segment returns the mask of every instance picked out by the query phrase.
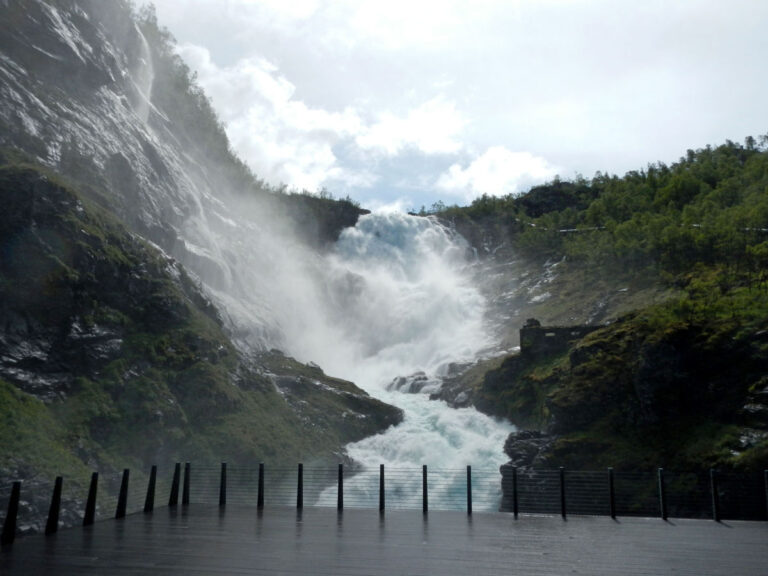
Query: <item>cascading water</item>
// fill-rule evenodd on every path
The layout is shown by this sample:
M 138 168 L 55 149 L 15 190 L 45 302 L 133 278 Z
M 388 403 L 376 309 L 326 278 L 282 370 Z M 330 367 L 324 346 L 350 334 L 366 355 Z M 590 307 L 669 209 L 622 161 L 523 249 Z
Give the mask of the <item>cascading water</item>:
M 294 352 L 301 356 L 311 356 L 331 372 L 362 382 L 372 382 L 389 381 L 396 375 L 407 375 L 417 371 L 435 374 L 448 363 L 474 360 L 478 352 L 491 344 L 483 324 L 484 300 L 464 274 L 466 246 L 435 220 L 393 213 L 364 215 L 356 227 L 343 231 L 334 252 L 322 263 L 322 315 L 316 319 L 321 323 L 312 331 L 288 335 Z M 333 327 L 336 342 L 324 338 L 327 327 Z
M 135 29 L 138 35 L 140 51 L 137 64 L 131 76 L 135 88 L 138 93 L 136 98 L 135 109 L 137 114 L 143 122 L 147 122 L 152 107 L 151 100 L 151 93 L 154 80 L 154 69 L 150 47 L 145 37 L 137 25 Z
M 470 464 L 477 469 L 495 470 L 506 460 L 502 447 L 513 426 L 484 415 L 471 408 L 453 409 L 441 401 L 431 401 L 426 393 L 436 388 L 449 363 L 473 361 L 492 345 L 484 321 L 485 301 L 468 279 L 465 242 L 434 220 L 399 214 L 372 214 L 361 218 L 356 228 L 345 230 L 324 268 L 328 299 L 319 319 L 333 327 L 333 338 L 316 338 L 324 329 L 287 336 L 298 356 L 316 360 L 332 374 L 348 378 L 377 397 L 404 410 L 404 422 L 383 433 L 348 446 L 347 453 L 365 469 L 378 468 L 379 463 L 394 469 L 416 468 L 424 464 L 436 469 L 456 469 Z M 389 479 L 387 484 L 403 498 L 416 502 L 420 497 L 419 477 Z M 456 492 L 464 489 L 460 482 L 440 484 L 442 493 L 433 492 L 430 498 L 455 502 Z M 405 387 L 392 386 L 393 379 L 418 373 L 419 393 L 404 393 Z M 353 480 L 344 487 L 347 492 L 367 492 L 371 487 Z M 334 498 L 330 493 L 321 496 L 321 500 Z M 499 491 L 498 483 L 489 490 Z
M 470 278 L 467 243 L 434 219 L 395 213 L 375 213 L 361 217 L 356 227 L 344 230 L 332 253 L 322 256 L 291 240 L 290 235 L 263 224 L 265 216 L 254 206 L 219 203 L 200 195 L 197 216 L 186 223 L 183 237 L 190 264 L 228 315 L 243 347 L 277 347 L 304 362 L 315 361 L 329 374 L 351 380 L 372 395 L 404 410 L 404 422 L 383 433 L 346 447 L 348 455 L 365 469 L 378 469 L 379 463 L 391 468 L 417 468 L 424 464 L 432 468 L 455 469 L 467 466 L 493 472 L 506 460 L 502 447 L 513 425 L 487 417 L 471 408 L 454 409 L 441 401 L 430 401 L 427 393 L 437 388 L 451 363 L 471 362 L 493 347 L 492 331 L 484 322 L 486 302 Z M 421 491 L 409 480 L 392 478 L 387 484 L 394 490 L 417 501 Z M 369 487 L 351 480 L 344 490 L 368 492 Z M 457 485 L 444 485 L 445 499 L 462 488 Z M 489 490 L 498 494 L 501 482 L 494 482 Z M 397 386 L 399 380 L 409 381 L 405 386 Z

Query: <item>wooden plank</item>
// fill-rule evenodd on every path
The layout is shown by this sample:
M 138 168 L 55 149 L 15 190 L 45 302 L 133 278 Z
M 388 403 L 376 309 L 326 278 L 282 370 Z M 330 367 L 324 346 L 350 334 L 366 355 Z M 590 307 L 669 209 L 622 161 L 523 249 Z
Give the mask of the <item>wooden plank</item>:
M 520 516 L 517 520 L 510 514 L 447 512 L 393 511 L 380 515 L 377 510 L 345 510 L 341 515 L 334 509 L 305 508 L 300 513 L 291 508 L 222 507 L 192 504 L 185 508 L 159 508 L 152 514 L 134 514 L 123 519 L 98 522 L 90 527 L 61 530 L 56 535 L 23 537 L 0 552 L 0 571 L 3 575 L 42 574 L 190 574 L 223 575 L 260 574 L 366 575 L 413 574 L 475 575 L 508 574 L 542 575 L 546 574 L 635 575 L 643 574 L 720 575 L 765 573 L 768 562 L 768 523 L 646 519 L 593 517 Z

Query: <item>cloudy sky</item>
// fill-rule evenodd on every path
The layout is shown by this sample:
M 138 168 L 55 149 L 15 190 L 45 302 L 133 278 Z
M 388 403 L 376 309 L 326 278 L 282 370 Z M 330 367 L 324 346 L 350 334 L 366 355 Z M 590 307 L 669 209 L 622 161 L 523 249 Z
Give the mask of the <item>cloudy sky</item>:
M 159 19 L 177 38 L 180 52 L 211 99 L 237 152 L 263 180 L 314 191 L 324 187 L 337 196 L 349 195 L 367 207 L 417 208 L 437 202 L 466 204 L 478 195 L 518 193 L 558 175 L 591 177 L 597 170 L 621 175 L 655 161 L 674 162 L 689 149 L 768 133 L 768 0 L 236 0 L 153 0 Z

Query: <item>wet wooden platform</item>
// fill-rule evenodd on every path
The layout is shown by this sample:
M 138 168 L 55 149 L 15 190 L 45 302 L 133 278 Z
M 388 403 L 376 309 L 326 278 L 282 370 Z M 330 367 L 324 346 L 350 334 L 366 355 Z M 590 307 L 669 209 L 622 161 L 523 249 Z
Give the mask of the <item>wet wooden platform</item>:
M 614 521 L 606 517 L 572 517 L 522 516 L 516 520 L 510 514 L 475 514 L 471 517 L 459 512 L 430 512 L 426 518 L 418 511 L 389 511 L 382 517 L 376 510 L 346 510 L 340 515 L 333 509 L 307 508 L 300 515 L 291 508 L 255 509 L 229 506 L 224 513 L 215 506 L 193 504 L 185 508 L 156 510 L 152 515 L 136 514 L 123 519 L 100 522 L 90 527 L 61 530 L 55 535 L 21 537 L 0 552 L 0 575 L 123 575 L 127 574 L 190 575 L 300 574 L 315 575 L 527 575 L 638 575 L 642 574 L 709 575 L 768 575 L 768 522 L 726 522 L 624 518 Z

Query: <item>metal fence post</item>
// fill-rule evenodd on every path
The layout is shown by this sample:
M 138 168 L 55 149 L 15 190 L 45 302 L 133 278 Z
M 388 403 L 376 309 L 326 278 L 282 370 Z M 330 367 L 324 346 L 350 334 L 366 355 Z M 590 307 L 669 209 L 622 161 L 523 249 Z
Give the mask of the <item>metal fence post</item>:
M 472 515 L 472 484 L 471 467 L 469 464 L 466 471 L 467 485 L 467 511 L 468 515 Z
M 766 506 L 766 520 L 768 520 L 768 470 L 764 470 L 764 486 L 765 490 Z
M 175 463 L 174 472 L 170 493 L 168 507 L 174 507 L 178 505 L 178 501 L 180 480 L 181 468 L 181 463 Z
M 518 487 L 517 468 L 516 466 L 512 468 L 512 484 L 513 506 L 513 510 L 514 518 L 518 518 Z
M 55 484 L 48 515 L 45 531 L 46 536 L 57 532 L 60 512 L 63 480 L 62 475 L 55 478 Z
M 664 476 L 664 469 L 659 467 L 658 472 L 658 483 L 659 499 L 661 518 L 666 521 L 668 517 Z
M 565 468 L 560 466 L 559 470 L 560 484 L 560 499 L 561 515 L 564 520 L 566 517 L 566 501 L 565 478 Z
M 219 507 L 226 507 L 227 491 L 227 465 L 226 461 L 221 463 L 220 479 L 219 502 Z
M 129 481 L 129 476 L 130 472 L 129 469 L 124 469 L 122 477 L 117 506 L 115 514 L 115 518 L 121 518 L 125 517 L 127 509 L 127 504 Z
M 261 510 L 264 506 L 264 464 L 259 462 L 258 475 L 257 503 L 257 508 Z
M 297 495 L 296 505 L 297 509 L 303 509 L 303 464 L 299 462 L 298 467 Z
M 339 463 L 338 466 L 338 481 L 337 504 L 337 510 L 342 511 L 344 506 L 343 489 L 343 464 Z
M 422 470 L 422 481 L 423 503 L 423 513 L 426 514 L 428 513 L 428 490 L 427 465 L 423 465 Z
M 185 506 L 190 504 L 190 477 L 191 467 L 189 462 L 185 463 L 184 476 L 183 488 L 182 499 L 182 505 Z
M 87 526 L 93 524 L 95 520 L 95 514 L 99 472 L 93 472 L 92 474 L 86 506 L 83 522 L 83 526 Z
M 616 519 L 616 509 L 615 492 L 614 475 L 614 471 L 612 467 L 608 467 L 608 476 L 609 498 L 609 505 L 610 515 L 612 519 Z
M 14 481 L 12 485 L 12 490 L 8 505 L 6 518 L 3 525 L 3 529 L 0 538 L 0 544 L 5 545 L 14 543 L 16 534 L 18 510 L 19 509 L 21 481 Z
M 153 465 L 151 468 L 150 477 L 148 483 L 144 507 L 144 513 L 151 513 L 154 508 L 156 486 L 157 466 Z
M 720 520 L 720 507 L 719 490 L 716 473 L 715 469 L 710 469 L 710 485 L 712 500 L 712 512 L 714 521 L 719 522 Z
M 384 464 L 380 464 L 379 487 L 379 511 L 384 513 L 385 507 L 385 471 Z

